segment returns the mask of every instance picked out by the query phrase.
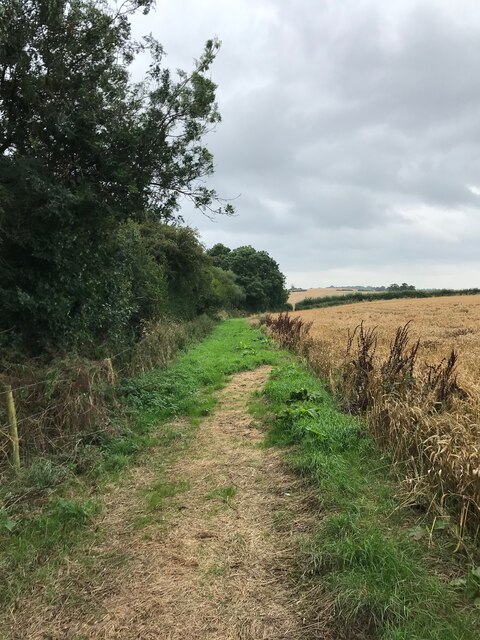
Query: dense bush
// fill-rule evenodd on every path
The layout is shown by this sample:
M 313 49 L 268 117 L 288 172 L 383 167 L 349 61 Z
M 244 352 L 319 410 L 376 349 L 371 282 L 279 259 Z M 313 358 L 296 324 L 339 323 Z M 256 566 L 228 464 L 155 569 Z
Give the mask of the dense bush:
M 288 293 L 285 288 L 285 278 L 274 259 L 266 251 L 258 251 L 250 246 L 243 246 L 232 250 L 220 243 L 213 246 L 208 252 L 216 265 L 222 269 L 231 271 L 235 274 L 237 283 L 242 287 L 245 293 L 244 308 L 250 311 L 281 310 L 286 310 L 285 306 L 288 297 Z
M 222 205 L 215 192 L 204 185 L 203 178 L 213 172 L 213 157 L 201 142 L 206 132 L 220 120 L 209 70 L 220 44 L 211 39 L 190 73 L 179 71 L 177 78 L 162 66 L 163 47 L 149 36 L 140 44 L 132 41 L 128 16 L 138 9 L 148 10 L 152 0 L 130 0 L 116 10 L 100 0 L 5 0 L 0 7 L 0 199 L 0 331 L 11 331 L 9 343 L 15 339 L 22 351 L 35 355 L 75 348 L 90 356 L 95 345 L 129 343 L 141 334 L 143 324 L 167 311 L 189 319 L 232 294 L 235 300 L 239 294 L 228 275 L 223 278 L 223 289 L 193 230 L 179 227 L 178 211 L 183 197 L 191 200 L 198 209 L 230 214 L 231 207 Z M 152 60 L 144 82 L 132 85 L 127 69 L 138 49 L 150 54 Z
M 244 307 L 247 296 L 257 296 L 255 283 L 217 264 L 205 251 L 196 231 L 184 225 L 178 210 L 186 197 L 202 212 L 228 214 L 232 212 L 203 181 L 213 172 L 213 158 L 203 142 L 206 133 L 220 121 L 210 70 L 220 43 L 210 39 L 191 72 L 173 74 L 163 66 L 163 47 L 150 36 L 139 43 L 132 41 L 129 17 L 136 9 L 148 10 L 153 0 L 127 0 L 117 9 L 102 0 L 3 0 L 0 4 L 0 309 L 0 375 L 15 388 L 23 452 L 46 452 L 110 429 L 108 410 L 115 372 L 127 375 L 165 364 L 192 340 L 206 334 L 213 321 L 204 314 Z M 139 50 L 152 58 L 144 82 L 131 84 L 128 67 Z M 261 293 L 275 304 L 283 302 L 283 276 L 278 273 L 268 281 Z M 244 248 L 258 265 L 277 266 L 267 254 Z M 0 458 L 8 449 L 8 439 L 1 437 Z M 6 420 L 0 406 L 0 423 Z

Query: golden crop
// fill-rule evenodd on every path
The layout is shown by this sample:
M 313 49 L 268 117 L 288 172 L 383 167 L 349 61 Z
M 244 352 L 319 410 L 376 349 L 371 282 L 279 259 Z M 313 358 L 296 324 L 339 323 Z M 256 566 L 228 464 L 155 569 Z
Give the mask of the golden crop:
M 432 363 L 448 356 L 453 348 L 459 355 L 458 367 L 459 381 L 467 385 L 480 383 L 480 295 L 478 296 L 461 296 L 418 299 L 404 299 L 357 303 L 340 306 L 294 312 L 291 316 L 298 316 L 307 321 L 314 321 L 309 335 L 331 348 L 331 356 L 334 361 L 340 362 L 344 355 L 348 330 L 351 330 L 363 320 L 367 327 L 377 327 L 378 340 L 377 355 L 385 355 L 396 330 L 400 326 L 411 320 L 410 333 L 412 339 L 420 338 L 419 359 Z
M 404 299 L 350 304 L 290 313 L 290 318 L 300 318 L 304 324 L 287 322 L 281 317 L 267 317 L 267 330 L 284 344 L 302 354 L 317 374 L 329 380 L 332 391 L 345 409 L 365 414 L 372 435 L 391 455 L 394 461 L 401 463 L 411 494 L 407 501 L 421 500 L 426 507 L 435 505 L 443 513 L 457 514 L 451 525 L 462 539 L 466 525 L 477 537 L 480 530 L 480 295 L 419 299 Z M 347 350 L 348 336 L 351 347 Z

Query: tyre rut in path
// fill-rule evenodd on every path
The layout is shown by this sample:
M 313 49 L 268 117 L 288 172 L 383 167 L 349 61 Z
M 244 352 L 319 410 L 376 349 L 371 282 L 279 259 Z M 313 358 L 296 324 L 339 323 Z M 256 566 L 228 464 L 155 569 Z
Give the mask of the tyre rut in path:
M 262 367 L 256 370 L 235 375 L 220 393 L 215 412 L 204 420 L 184 456 L 168 469 L 169 480 L 184 483 L 188 490 L 165 502 L 166 527 L 146 530 L 132 528 L 128 516 L 142 486 L 152 481 L 152 472 L 139 467 L 133 474 L 133 484 L 110 494 L 102 525 L 112 529 L 108 544 L 111 549 L 122 549 L 129 555 L 124 569 L 103 575 L 102 584 L 89 584 L 92 609 L 44 611 L 43 623 L 38 620 L 25 637 L 42 639 L 163 640 L 299 640 L 327 637 L 305 618 L 306 603 L 288 580 L 292 554 L 298 535 L 311 524 L 302 504 L 306 496 L 300 482 L 285 469 L 278 451 L 260 447 L 263 435 L 249 415 L 247 406 L 253 392 L 265 385 L 270 369 Z M 287 526 L 277 526 L 283 516 Z

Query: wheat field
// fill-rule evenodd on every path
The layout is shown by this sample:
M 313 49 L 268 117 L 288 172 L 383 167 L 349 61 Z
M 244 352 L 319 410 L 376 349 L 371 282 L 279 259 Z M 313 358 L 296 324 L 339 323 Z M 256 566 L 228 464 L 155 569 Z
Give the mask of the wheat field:
M 467 531 L 480 541 L 480 295 L 364 302 L 270 316 L 265 319 L 268 332 L 286 346 L 302 355 L 317 375 L 329 381 L 330 388 L 341 406 L 347 411 L 364 414 L 370 431 L 377 441 L 405 471 L 406 501 L 451 519 L 451 528 L 461 545 Z
M 310 335 L 331 348 L 331 356 L 334 361 L 341 360 L 345 352 L 348 330 L 352 330 L 363 321 L 367 327 L 377 327 L 378 338 L 377 355 L 385 355 L 397 328 L 410 320 L 410 334 L 413 340 L 420 338 L 419 359 L 432 363 L 448 356 L 453 348 L 458 354 L 458 379 L 467 385 L 480 384 L 480 296 L 455 296 L 423 299 L 403 299 L 373 302 L 365 302 L 342 306 L 308 310 L 291 314 L 313 323 Z

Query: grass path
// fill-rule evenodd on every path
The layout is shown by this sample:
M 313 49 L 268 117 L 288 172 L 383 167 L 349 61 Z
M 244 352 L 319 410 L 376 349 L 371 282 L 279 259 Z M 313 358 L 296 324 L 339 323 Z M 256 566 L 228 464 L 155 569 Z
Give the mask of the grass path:
M 46 605 L 43 597 L 24 604 L 22 617 L 16 620 L 18 637 L 35 639 L 53 638 L 144 639 L 186 640 L 191 639 L 220 640 L 297 639 L 320 637 L 307 623 L 302 598 L 292 588 L 287 575 L 296 538 L 308 523 L 302 507 L 304 495 L 297 479 L 287 472 L 278 451 L 259 446 L 264 437 L 247 410 L 253 392 L 263 388 L 271 367 L 265 366 L 252 371 L 236 374 L 220 393 L 216 410 L 206 419 L 188 447 L 188 455 L 183 455 L 166 472 L 158 473 L 159 459 L 151 459 L 132 473 L 128 483 L 111 491 L 105 501 L 104 515 L 98 526 L 108 531 L 101 547 L 90 551 L 96 558 L 123 557 L 121 567 L 104 566 L 104 570 L 85 580 L 81 570 L 69 589 L 75 588 L 78 598 L 74 606 Z M 288 512 L 288 527 L 282 531 L 277 525 Z
M 300 362 L 240 319 L 221 323 L 207 339 L 179 357 L 173 365 L 127 382 L 117 391 L 131 411 L 128 428 L 102 446 L 101 464 L 83 477 L 47 489 L 41 508 L 5 512 L 13 526 L 0 528 L 0 638 L 11 640 L 280 640 L 340 639 L 345 640 L 476 640 L 480 635 L 478 574 L 463 555 L 454 553 L 448 533 L 442 528 L 431 532 L 428 514 L 400 508 L 397 483 L 387 457 L 377 450 L 360 420 L 340 413 L 321 381 L 310 374 Z

